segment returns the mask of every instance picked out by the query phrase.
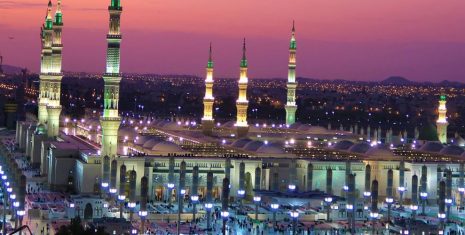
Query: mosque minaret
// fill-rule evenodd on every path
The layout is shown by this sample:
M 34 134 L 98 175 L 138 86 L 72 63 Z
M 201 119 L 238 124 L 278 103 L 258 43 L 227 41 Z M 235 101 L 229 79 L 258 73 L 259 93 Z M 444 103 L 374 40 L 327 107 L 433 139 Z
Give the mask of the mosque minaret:
M 209 57 L 206 69 L 205 90 L 205 95 L 203 100 L 204 106 L 204 114 L 202 120 L 202 125 L 204 134 L 208 135 L 211 134 L 214 125 L 213 112 L 213 105 L 214 101 L 213 92 L 213 82 L 214 84 L 213 75 L 213 71 L 214 67 L 212 57 L 212 47 L 210 43 Z
M 53 29 L 52 8 L 52 4 L 49 0 L 46 18 L 41 30 L 42 51 L 41 55 L 40 80 L 39 96 L 38 101 L 39 105 L 38 110 L 38 118 L 39 124 L 44 126 L 47 124 L 48 118 L 47 110 L 49 87 L 49 74 L 51 71 L 52 45 Z
M 110 16 L 109 32 L 107 36 L 107 44 L 108 42 L 106 61 L 106 71 L 103 76 L 104 82 L 104 109 L 100 121 L 102 131 L 101 150 L 100 155 L 108 159 L 115 157 L 117 153 L 118 131 L 120 125 L 121 119 L 118 112 L 118 108 L 120 89 L 121 74 L 120 73 L 120 44 L 121 40 L 120 25 L 120 17 L 122 12 L 122 8 L 120 0 L 111 0 L 111 4 L 108 8 Z M 109 175 L 110 161 L 103 159 L 102 164 L 103 175 Z M 102 182 L 102 186 L 109 183 L 108 177 L 103 177 Z
M 59 126 L 60 120 L 59 120 L 62 109 L 60 102 L 61 91 L 62 69 L 62 31 L 63 23 L 61 7 L 61 0 L 58 0 L 56 10 L 55 17 L 52 28 L 53 32 L 52 43 L 52 52 L 50 64 L 50 70 L 48 76 L 49 81 L 48 84 L 48 96 L 47 113 L 48 119 L 47 123 L 49 137 L 54 137 L 58 136 L 59 132 Z
M 246 43 L 244 38 L 243 45 L 243 53 L 240 65 L 240 78 L 238 83 L 239 91 L 238 98 L 236 102 L 237 111 L 236 124 L 235 124 L 237 132 L 237 136 L 240 137 L 246 136 L 249 128 L 247 120 L 247 116 L 248 102 L 247 98 L 248 76 L 247 78 L 248 65 L 246 57 Z
M 446 144 L 447 142 L 447 130 L 448 124 L 447 117 L 446 96 L 443 92 L 440 96 L 440 98 L 438 110 L 438 118 L 436 122 L 437 132 L 438 138 L 441 143 Z
M 291 125 L 295 123 L 295 115 L 297 108 L 295 100 L 296 98 L 296 90 L 297 86 L 295 68 L 296 70 L 296 52 L 297 46 L 296 48 L 295 29 L 293 22 L 291 41 L 290 39 L 289 58 L 288 72 L 287 93 L 287 102 L 285 107 L 286 113 L 286 124 Z

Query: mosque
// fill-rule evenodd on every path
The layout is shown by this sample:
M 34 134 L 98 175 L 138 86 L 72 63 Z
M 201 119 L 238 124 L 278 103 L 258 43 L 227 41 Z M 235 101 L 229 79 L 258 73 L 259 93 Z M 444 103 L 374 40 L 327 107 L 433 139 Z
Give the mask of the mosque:
M 294 24 L 291 33 L 287 89 L 286 116 L 284 124 L 250 123 L 247 119 L 248 102 L 247 98 L 248 68 L 245 38 L 243 44 L 238 86 L 237 115 L 235 119 L 225 123 L 216 122 L 212 112 L 213 102 L 214 64 L 211 45 L 206 68 L 204 114 L 200 123 L 190 120 L 159 120 L 148 117 L 137 119 L 120 117 L 118 107 L 121 76 L 120 69 L 120 18 L 123 10 L 120 0 L 112 0 L 109 7 L 110 23 L 107 38 L 108 43 L 104 81 L 104 109 L 98 118 L 88 117 L 78 120 L 61 115 L 60 95 L 62 72 L 62 39 L 63 18 L 60 0 L 58 0 L 54 17 L 52 17 L 52 2 L 48 6 L 47 15 L 41 29 L 42 42 L 39 105 L 37 118 L 29 116 L 28 120 L 17 123 L 16 139 L 19 146 L 47 179 L 50 189 L 65 190 L 70 188 L 78 194 L 97 194 L 105 190 L 131 202 L 139 201 L 146 187 L 148 200 L 166 200 L 175 197 L 175 190 L 184 189 L 186 195 L 205 196 L 208 174 L 213 174 L 213 196 L 218 199 L 221 195 L 221 182 L 226 176 L 230 179 L 231 197 L 236 198 L 242 190 L 249 199 L 255 194 L 253 189 L 284 191 L 291 185 L 302 191 L 319 190 L 343 197 L 349 184 L 348 175 L 354 175 L 356 196 L 360 200 L 370 192 L 371 181 L 375 179 L 379 182 L 379 200 L 387 198 L 408 202 L 417 200 L 415 179 L 421 176 L 420 190 L 430 203 L 436 203 L 439 182 L 446 180 L 447 171 L 452 171 L 451 196 L 455 203 L 463 205 L 465 142 L 460 136 L 447 140 L 446 94 L 440 96 L 438 109 L 439 117 L 436 124 L 435 133 L 437 141 L 422 139 L 422 131 L 417 129 L 412 137 L 405 131 L 394 133 L 392 129 L 352 126 L 334 128 L 308 125 L 296 122 L 296 59 L 297 45 Z M 191 185 L 194 170 L 196 166 L 200 177 L 198 190 L 193 193 Z M 180 189 L 179 170 L 185 164 L 187 171 L 184 187 Z

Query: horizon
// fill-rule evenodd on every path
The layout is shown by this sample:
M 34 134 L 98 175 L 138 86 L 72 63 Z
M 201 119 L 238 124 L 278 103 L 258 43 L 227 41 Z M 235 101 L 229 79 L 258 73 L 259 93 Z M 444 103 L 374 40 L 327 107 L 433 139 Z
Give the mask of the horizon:
M 461 24 L 464 20 L 465 1 L 453 0 L 440 4 L 433 0 L 414 0 L 409 2 L 393 1 L 372 2 L 367 0 L 346 3 L 317 0 L 310 2 L 302 0 L 264 4 L 259 1 L 249 1 L 241 0 L 234 3 L 215 2 L 206 0 L 187 2 L 129 1 L 123 1 L 121 69 L 122 73 L 191 75 L 204 77 L 208 54 L 208 44 L 213 41 L 213 57 L 215 64 L 215 78 L 238 78 L 242 38 L 246 36 L 250 78 L 285 78 L 287 74 L 288 48 L 292 20 L 296 20 L 297 54 L 297 76 L 322 80 L 381 81 L 392 76 L 399 76 L 418 82 L 463 81 L 465 76 L 465 32 Z M 105 37 L 108 30 L 108 1 L 97 2 L 86 0 L 75 2 L 63 0 L 64 23 L 63 36 L 63 70 L 71 72 L 103 73 L 105 66 Z M 4 58 L 4 64 L 26 68 L 37 73 L 40 62 L 40 41 L 38 36 L 47 2 L 39 3 L 26 0 L 0 1 L 0 14 L 6 17 L 0 25 L 0 53 Z M 308 9 L 312 9 L 312 14 L 308 16 Z

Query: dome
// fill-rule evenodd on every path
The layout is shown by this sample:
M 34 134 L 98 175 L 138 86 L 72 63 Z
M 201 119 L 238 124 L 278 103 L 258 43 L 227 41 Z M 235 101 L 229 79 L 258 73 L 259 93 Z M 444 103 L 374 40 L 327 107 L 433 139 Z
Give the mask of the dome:
M 465 152 L 465 151 L 462 147 L 456 146 L 448 146 L 444 148 L 440 151 L 440 154 L 448 155 L 452 155 L 459 156 L 463 153 Z
M 352 146 L 348 149 L 351 152 L 358 153 L 362 153 L 362 154 L 367 152 L 371 147 L 368 143 L 359 143 L 357 144 L 356 144 Z
M 444 147 L 441 143 L 437 142 L 428 142 L 421 146 L 420 151 L 433 152 L 440 152 Z
M 46 132 L 46 128 L 44 124 L 39 124 L 36 128 L 35 133 L 38 134 L 46 134 L 47 130 Z
M 261 141 L 250 141 L 252 142 L 248 142 L 243 148 L 244 150 L 249 151 L 257 151 L 260 147 L 264 145 L 265 144 Z
M 160 141 L 160 140 L 153 138 L 150 139 L 143 144 L 142 147 L 147 149 L 151 149 L 156 145 L 161 142 Z
M 173 153 L 184 152 L 184 150 L 178 145 L 172 142 L 166 141 L 162 141 L 157 143 L 150 149 L 153 151 L 162 152 Z
M 231 121 L 233 120 L 229 121 L 223 124 L 222 127 L 227 128 L 231 128 L 235 126 L 235 121 Z
M 245 138 L 244 139 L 240 139 L 233 142 L 231 146 L 237 148 L 242 148 L 248 143 L 252 141 L 251 139 Z
M 134 129 L 134 128 L 127 126 L 124 127 L 119 129 L 118 131 L 118 135 L 121 137 L 129 136 L 127 137 L 129 138 L 133 138 L 136 133 Z
M 307 131 L 311 128 L 310 127 L 309 125 L 305 125 L 304 124 L 300 125 L 297 129 L 297 130 L 302 131 Z
M 144 136 L 139 136 L 135 138 L 135 142 L 133 142 L 137 145 L 142 145 L 149 140 L 154 138 L 153 136 L 143 135 Z
M 381 158 L 386 157 L 395 157 L 394 153 L 386 146 L 379 145 L 381 146 L 374 147 L 369 149 L 365 154 L 371 157 Z
M 352 145 L 353 147 L 354 143 L 350 141 L 346 140 L 344 140 L 337 142 L 333 147 L 333 149 L 338 150 L 348 150 Z
M 312 126 L 306 131 L 308 132 L 318 134 L 324 134 L 328 133 L 328 129 L 324 127 L 320 126 Z
M 276 144 L 270 144 L 266 145 L 262 145 L 262 146 L 258 148 L 256 152 L 263 154 L 285 154 L 285 153 L 282 147 Z

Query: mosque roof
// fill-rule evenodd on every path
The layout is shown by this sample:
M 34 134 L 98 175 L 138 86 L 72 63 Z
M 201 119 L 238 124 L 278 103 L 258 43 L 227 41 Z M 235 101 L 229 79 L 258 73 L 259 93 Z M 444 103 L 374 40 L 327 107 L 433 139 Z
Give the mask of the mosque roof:
M 443 148 L 440 152 L 441 154 L 448 155 L 452 155 L 459 156 L 465 152 L 465 151 L 462 147 L 451 145 L 453 146 L 448 146 Z
M 184 152 L 184 150 L 178 145 L 172 142 L 166 141 L 160 141 L 153 145 L 154 146 L 150 149 L 153 151 L 163 152 L 174 153 Z
M 346 140 L 341 140 L 343 141 L 340 141 L 335 144 L 334 144 L 332 148 L 336 150 L 348 150 L 352 145 L 353 147 L 354 143 L 350 141 Z
M 445 146 L 438 142 L 426 142 L 422 147 L 421 145 L 420 151 L 433 152 L 440 152 L 444 147 Z

